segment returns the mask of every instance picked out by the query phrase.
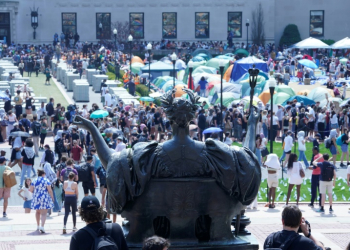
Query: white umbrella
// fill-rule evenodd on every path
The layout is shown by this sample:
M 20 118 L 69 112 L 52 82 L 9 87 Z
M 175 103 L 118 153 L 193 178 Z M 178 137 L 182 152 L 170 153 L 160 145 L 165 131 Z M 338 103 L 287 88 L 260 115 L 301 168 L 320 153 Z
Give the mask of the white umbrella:
M 292 48 L 309 49 L 315 49 L 322 48 L 329 49 L 330 47 L 330 46 L 320 40 L 315 38 L 310 37 L 308 38 L 303 40 L 298 43 L 297 43 L 293 45 L 292 44 Z
M 164 93 L 156 92 L 149 94 L 150 97 L 155 98 L 162 97 L 160 96 L 164 95 Z
M 344 39 L 338 41 L 332 45 L 331 46 L 332 49 L 350 49 L 350 39 L 349 37 L 345 37 Z

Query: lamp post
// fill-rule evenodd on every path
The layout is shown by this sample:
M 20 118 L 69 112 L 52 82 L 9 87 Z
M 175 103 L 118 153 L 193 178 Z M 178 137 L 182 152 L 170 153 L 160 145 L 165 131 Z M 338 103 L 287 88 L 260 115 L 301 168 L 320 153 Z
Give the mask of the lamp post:
M 131 64 L 132 58 L 132 44 L 133 38 L 131 34 L 128 36 L 128 37 L 130 52 L 130 79 L 131 81 L 132 67 L 132 62 Z
M 273 98 L 274 92 L 276 85 L 276 80 L 274 78 L 270 78 L 268 82 L 269 82 L 269 87 L 271 99 L 270 105 L 271 103 L 271 109 L 270 126 L 270 153 L 273 153 L 273 132 L 274 134 L 273 127 Z
M 248 51 L 248 31 L 249 23 L 249 19 L 246 20 L 247 34 L 247 44 L 246 47 Z
M 100 22 L 99 26 L 100 34 L 100 41 L 102 47 L 102 30 L 103 26 L 101 22 Z
M 172 55 L 171 54 L 171 58 L 173 65 L 173 75 L 174 73 L 173 78 L 173 87 L 175 87 L 175 65 L 177 57 L 174 51 Z
M 253 106 L 253 102 L 254 90 L 256 86 L 257 82 L 257 77 L 259 73 L 259 69 L 257 69 L 255 68 L 255 64 L 253 64 L 253 68 L 252 68 L 248 70 L 249 76 L 250 91 L 250 99 L 249 114 L 251 113 Z
M 31 25 L 34 30 L 33 33 L 33 39 L 36 39 L 36 29 L 38 26 L 38 7 L 35 11 L 35 7 L 32 11 L 31 9 Z
M 117 52 L 117 30 L 115 27 L 113 31 L 115 42 L 115 49 Z
M 192 90 L 193 90 L 194 86 L 193 85 L 192 78 L 193 66 L 193 62 L 191 59 L 188 63 L 189 73 L 189 84 L 188 88 Z
M 220 121 L 220 128 L 222 129 L 221 136 L 220 136 L 222 141 L 223 139 L 223 130 L 224 132 L 223 125 L 223 78 L 224 68 L 225 64 L 223 60 L 220 60 L 219 62 L 219 66 L 221 82 L 221 87 L 220 108 L 221 112 Z
M 151 43 L 148 43 L 147 48 L 146 46 L 149 55 L 148 59 L 149 63 L 149 91 L 150 93 L 151 79 L 150 65 L 151 63 L 151 53 L 152 47 Z

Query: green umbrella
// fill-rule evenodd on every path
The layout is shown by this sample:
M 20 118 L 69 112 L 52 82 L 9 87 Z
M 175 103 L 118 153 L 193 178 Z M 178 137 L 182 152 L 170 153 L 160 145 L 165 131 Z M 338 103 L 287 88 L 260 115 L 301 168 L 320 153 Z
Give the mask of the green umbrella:
M 107 116 L 110 114 L 105 110 L 97 110 L 93 112 L 90 116 L 90 118 L 96 119 L 98 118 L 102 118 Z
M 246 56 L 249 56 L 249 52 L 247 50 L 243 49 L 237 49 L 234 53 L 235 55 L 240 54 L 242 54 Z
M 278 85 L 276 88 L 276 92 L 279 93 L 285 93 L 291 96 L 295 96 L 296 94 L 292 88 L 286 85 Z

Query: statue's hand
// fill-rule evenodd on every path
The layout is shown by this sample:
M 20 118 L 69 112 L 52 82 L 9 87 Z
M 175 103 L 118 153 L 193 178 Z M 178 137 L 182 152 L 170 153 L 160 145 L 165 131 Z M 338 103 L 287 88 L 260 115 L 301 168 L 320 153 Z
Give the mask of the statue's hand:
M 79 127 L 86 129 L 87 129 L 87 125 L 89 121 L 81 116 L 77 115 L 76 115 L 73 120 L 73 124 L 78 126 Z

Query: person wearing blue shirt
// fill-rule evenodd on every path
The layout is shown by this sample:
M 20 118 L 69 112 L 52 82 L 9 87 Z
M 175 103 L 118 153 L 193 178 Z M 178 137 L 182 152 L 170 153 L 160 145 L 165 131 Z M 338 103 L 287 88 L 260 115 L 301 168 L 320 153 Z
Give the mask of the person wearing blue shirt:
M 201 97 L 205 97 L 205 93 L 208 83 L 203 76 L 202 78 L 201 76 L 201 79 L 198 84 L 200 85 L 200 95 Z

